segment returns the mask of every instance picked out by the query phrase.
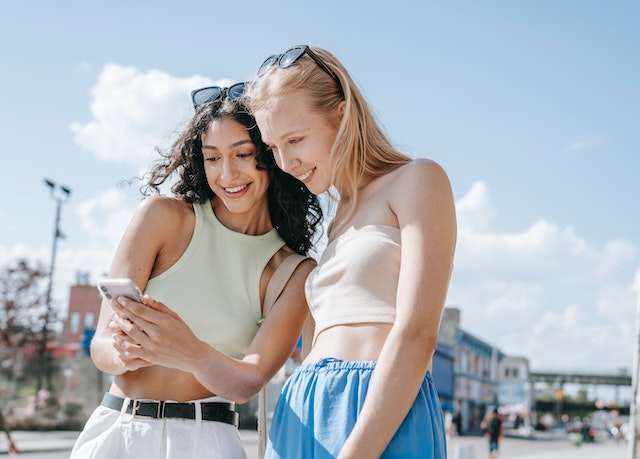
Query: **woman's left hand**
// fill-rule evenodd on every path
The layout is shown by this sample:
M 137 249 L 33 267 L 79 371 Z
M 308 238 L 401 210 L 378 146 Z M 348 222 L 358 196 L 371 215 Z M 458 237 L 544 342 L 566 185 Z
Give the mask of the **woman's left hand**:
M 173 368 L 182 369 L 186 360 L 197 356 L 204 343 L 198 339 L 177 314 L 162 303 L 145 294 L 144 304 L 122 297 L 112 300 L 111 303 L 117 313 L 117 317 L 114 321 L 123 333 L 114 335 L 115 342 L 130 355 L 144 360 L 153 364 Z

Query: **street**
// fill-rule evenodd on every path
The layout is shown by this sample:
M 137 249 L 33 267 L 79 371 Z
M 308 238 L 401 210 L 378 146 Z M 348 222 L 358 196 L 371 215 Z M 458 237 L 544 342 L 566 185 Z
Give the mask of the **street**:
M 500 459 L 509 459 L 513 458 L 524 459 L 625 459 L 627 455 L 627 442 L 616 444 L 612 439 L 598 443 L 586 444 L 576 447 L 566 438 L 535 439 L 513 438 L 505 438 L 499 443 Z M 477 436 L 473 437 L 453 437 L 448 443 L 448 459 L 488 459 L 488 441 L 483 437 Z
M 613 440 L 609 440 L 593 444 L 584 444 L 577 447 L 572 445 L 567 438 L 525 439 L 507 437 L 500 442 L 500 459 L 625 459 L 627 455 L 627 445 L 625 441 L 617 444 Z M 27 459 L 67 459 L 78 432 L 27 432 L 17 431 L 11 435 L 23 453 L 20 457 Z M 449 440 L 448 459 L 488 459 L 487 439 L 477 436 L 468 437 L 454 437 Z M 245 442 L 248 458 L 253 459 L 257 458 L 257 432 L 248 430 L 242 430 L 241 434 Z M 0 456 L 7 456 L 7 444 L 5 435 L 0 433 Z

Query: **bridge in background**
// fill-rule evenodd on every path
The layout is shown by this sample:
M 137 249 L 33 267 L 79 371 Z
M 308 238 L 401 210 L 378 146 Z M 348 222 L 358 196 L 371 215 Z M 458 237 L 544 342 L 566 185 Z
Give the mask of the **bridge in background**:
M 529 381 L 533 383 L 539 382 L 562 385 L 567 383 L 572 384 L 597 385 L 620 386 L 632 386 L 632 377 L 627 371 L 612 374 L 596 373 L 565 372 L 549 371 L 530 371 L 529 376 Z
M 562 392 L 565 384 L 591 385 L 604 386 L 613 386 L 614 390 L 614 399 L 617 406 L 619 403 L 619 389 L 622 387 L 631 387 L 632 383 L 632 378 L 627 370 L 622 370 L 616 373 L 597 373 L 573 371 L 562 372 L 554 371 L 530 371 L 529 376 L 529 382 L 534 383 L 540 382 L 554 385 Z

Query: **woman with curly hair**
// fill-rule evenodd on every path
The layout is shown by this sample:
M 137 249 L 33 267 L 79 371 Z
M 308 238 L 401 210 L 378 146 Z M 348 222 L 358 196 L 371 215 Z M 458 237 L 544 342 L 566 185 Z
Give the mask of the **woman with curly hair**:
M 243 403 L 255 395 L 283 365 L 296 345 L 308 313 L 303 291 L 304 281 L 316 262 L 306 256 L 323 215 L 316 197 L 298 181 L 280 170 L 262 141 L 255 120 L 238 97 L 244 89 L 244 82 L 227 88 L 209 87 L 192 92 L 196 114 L 173 146 L 150 171 L 143 192 L 148 196 L 136 211 L 118 247 L 108 277 L 131 278 L 145 294 L 141 303 L 121 297 L 102 304 L 97 330 L 91 345 L 91 358 L 101 371 L 115 376 L 110 389 L 85 426 L 72 452 L 71 458 L 247 458 L 237 427 L 236 402 Z M 286 265 L 293 274 L 285 274 L 284 286 L 267 317 L 263 318 L 264 298 L 272 278 L 281 277 Z M 160 196 L 160 186 L 177 173 L 177 180 L 171 187 L 175 197 Z

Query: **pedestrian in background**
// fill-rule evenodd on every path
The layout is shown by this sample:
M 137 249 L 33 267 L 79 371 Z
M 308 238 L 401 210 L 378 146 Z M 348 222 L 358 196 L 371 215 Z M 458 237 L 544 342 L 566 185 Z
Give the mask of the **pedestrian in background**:
M 488 439 L 489 453 L 489 459 L 497 459 L 499 455 L 499 443 L 502 438 L 503 434 L 502 420 L 499 414 L 499 411 L 496 405 L 488 414 L 481 424 L 482 429 L 486 438 Z
M 11 455 L 21 454 L 21 452 L 18 448 L 11 436 L 10 429 L 8 424 L 0 408 L 0 427 L 5 433 L 7 438 L 8 446 L 8 453 Z

